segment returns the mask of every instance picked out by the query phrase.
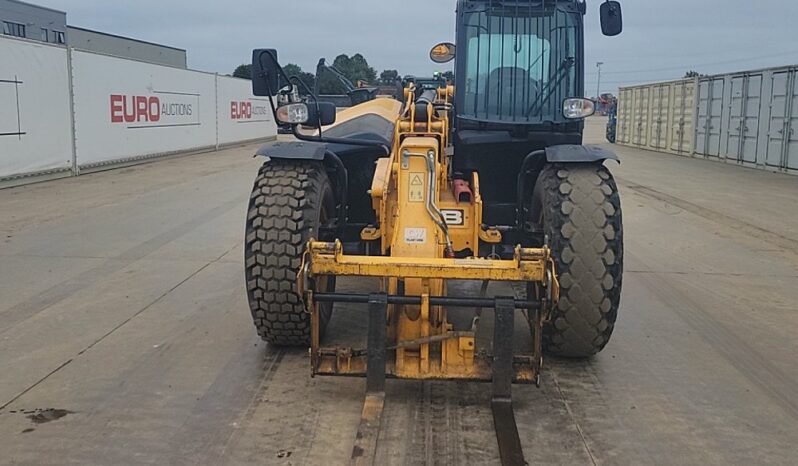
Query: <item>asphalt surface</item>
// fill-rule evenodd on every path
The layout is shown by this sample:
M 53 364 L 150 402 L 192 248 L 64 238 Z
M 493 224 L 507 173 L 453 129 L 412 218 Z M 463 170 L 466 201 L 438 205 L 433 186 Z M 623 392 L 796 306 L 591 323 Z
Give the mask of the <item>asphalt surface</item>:
M 364 382 L 358 379 L 310 378 L 306 351 L 272 349 L 255 337 L 243 287 L 242 236 L 247 199 L 258 165 L 251 146 L 0 191 L 0 464 L 314 464 L 347 464 L 362 405 Z M 515 386 L 516 417 L 529 464 L 703 464 L 796 464 L 798 434 L 798 178 L 676 156 L 617 147 L 624 164 L 612 167 L 621 188 L 625 220 L 626 268 L 620 318 L 612 342 L 602 354 L 587 362 L 547 359 L 541 388 Z M 498 464 L 498 455 L 489 406 L 489 385 L 389 381 L 379 455 L 383 464 Z M 337 340 L 362 339 L 365 324 L 357 308 L 339 307 L 329 329 Z M 602 120 L 592 119 L 588 139 L 600 143 Z M 370 284 L 349 283 L 345 287 L 368 292 Z M 508 294 L 499 285 L 491 292 Z

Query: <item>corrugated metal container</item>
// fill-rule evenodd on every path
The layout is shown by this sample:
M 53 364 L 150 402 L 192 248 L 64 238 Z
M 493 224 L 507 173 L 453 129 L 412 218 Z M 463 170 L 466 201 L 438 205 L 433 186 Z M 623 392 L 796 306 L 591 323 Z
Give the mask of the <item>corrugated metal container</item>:
M 632 127 L 633 89 L 621 89 L 619 93 L 618 104 L 617 127 L 616 131 L 617 131 L 616 139 L 619 144 L 630 145 L 632 140 Z
M 650 102 L 650 87 L 639 87 L 633 89 L 632 124 L 632 145 L 639 146 L 646 146 L 648 140 L 649 124 Z
M 696 80 L 686 80 L 684 81 L 678 81 L 671 84 L 673 97 L 671 105 L 672 110 L 669 128 L 669 132 L 671 136 L 668 152 L 679 154 L 690 154 L 693 150 L 695 130 L 695 100 Z
M 693 152 L 695 109 L 695 80 L 681 80 L 624 88 L 619 90 L 618 139 L 619 144 L 641 147 L 652 150 L 682 154 L 688 154 Z
M 723 101 L 725 81 L 723 77 L 700 78 L 699 83 L 698 116 L 696 131 L 696 153 L 707 156 L 719 156 L 721 143 L 721 126 L 723 119 L 723 112 L 724 108 Z
M 726 98 L 728 109 L 726 120 L 724 124 L 725 130 L 723 158 L 730 161 L 756 164 L 762 107 L 762 95 L 763 77 L 762 73 L 744 74 L 729 76 L 728 81 L 729 94 Z
M 670 122 L 671 106 L 671 84 L 660 84 L 651 86 L 649 93 L 650 98 L 649 129 L 649 135 L 647 147 L 658 151 L 667 150 L 668 146 L 669 132 L 668 127 Z
M 618 143 L 658 151 L 712 158 L 732 163 L 780 171 L 798 172 L 798 67 L 790 66 L 726 74 L 621 88 L 619 92 L 618 113 Z
M 770 79 L 766 79 L 769 84 L 769 113 L 767 119 L 765 136 L 767 141 L 765 152 L 764 163 L 767 167 L 785 170 L 798 170 L 798 86 L 796 82 L 798 78 L 798 68 L 794 67 L 789 69 L 771 71 Z M 758 162 L 762 161 L 760 156 Z

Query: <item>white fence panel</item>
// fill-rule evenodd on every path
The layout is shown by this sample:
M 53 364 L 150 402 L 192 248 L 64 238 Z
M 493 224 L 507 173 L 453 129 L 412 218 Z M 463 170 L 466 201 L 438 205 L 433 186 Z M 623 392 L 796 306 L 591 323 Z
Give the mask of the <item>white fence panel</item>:
M 51 171 L 66 171 L 71 169 L 73 163 L 67 52 L 66 48 L 0 37 L 0 179 Z
M 252 96 L 251 81 L 221 76 L 217 76 L 218 142 L 223 145 L 243 141 L 276 136 L 277 130 L 268 98 Z
M 78 166 L 86 167 L 195 149 L 216 146 L 216 110 L 215 75 L 151 64 L 74 50 L 72 57 Z

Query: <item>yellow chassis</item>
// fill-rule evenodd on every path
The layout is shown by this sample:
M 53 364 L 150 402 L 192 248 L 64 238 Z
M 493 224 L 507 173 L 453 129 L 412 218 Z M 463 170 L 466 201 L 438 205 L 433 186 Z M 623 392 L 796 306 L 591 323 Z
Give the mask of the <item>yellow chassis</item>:
M 368 244 L 379 243 L 377 255 L 346 255 L 340 242 L 309 242 L 298 278 L 298 287 L 312 316 L 311 361 L 313 375 L 379 376 L 412 379 L 511 380 L 524 383 L 537 382 L 541 362 L 541 331 L 550 306 L 557 302 L 559 290 L 549 248 L 527 249 L 516 247 L 513 258 L 502 260 L 494 253 L 489 259 L 479 257 L 481 247 L 494 248 L 503 241 L 500 231 L 484 226 L 478 173 L 453 175 L 449 164 L 452 153 L 449 141 L 450 129 L 448 115 L 455 89 L 419 90 L 412 86 L 405 90 L 406 105 L 382 99 L 359 105 L 341 114 L 348 120 L 366 112 L 395 118 L 395 134 L 389 157 L 378 160 L 370 192 L 377 223 L 362 229 L 361 239 Z M 319 304 L 325 302 L 368 303 L 369 343 L 366 349 L 321 347 Z M 511 281 L 527 284 L 528 299 L 448 297 L 447 280 Z M 492 308 L 497 315 L 492 348 L 476 348 L 476 318 L 471 329 L 455 331 L 447 318 L 447 309 L 453 307 Z M 314 289 L 315 277 L 373 277 L 381 280 L 381 292 L 373 295 L 347 295 Z M 533 350 L 519 357 L 512 354 L 513 322 L 516 310 L 524 310 L 532 327 Z M 501 364 L 497 363 L 499 353 L 503 354 Z M 461 198 L 464 184 L 467 196 Z

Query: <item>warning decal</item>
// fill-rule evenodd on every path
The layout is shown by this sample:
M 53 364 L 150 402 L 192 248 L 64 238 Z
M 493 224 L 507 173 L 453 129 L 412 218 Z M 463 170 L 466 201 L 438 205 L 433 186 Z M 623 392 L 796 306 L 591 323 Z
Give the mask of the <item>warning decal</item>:
M 424 202 L 424 179 L 425 173 L 421 172 L 410 172 L 409 177 L 408 202 Z
M 427 232 L 426 228 L 405 228 L 405 233 L 404 235 L 405 243 L 410 244 L 422 244 L 426 243 L 427 236 Z

